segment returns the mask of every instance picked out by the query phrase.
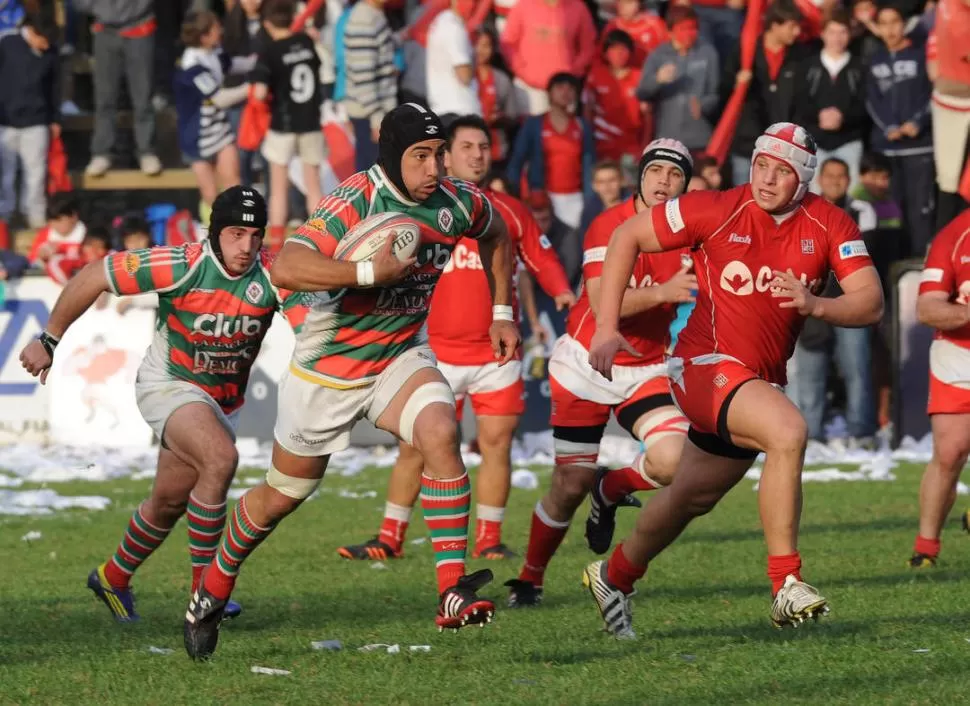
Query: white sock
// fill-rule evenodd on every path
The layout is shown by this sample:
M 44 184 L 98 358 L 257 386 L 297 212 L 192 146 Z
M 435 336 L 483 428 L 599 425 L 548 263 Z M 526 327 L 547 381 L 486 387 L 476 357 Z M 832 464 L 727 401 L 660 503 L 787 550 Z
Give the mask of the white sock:
M 504 507 L 499 507 L 477 504 L 476 507 L 476 516 L 478 520 L 502 523 L 504 517 L 505 509 Z
M 399 505 L 388 501 L 385 505 L 384 517 L 401 522 L 408 523 L 410 519 L 412 511 L 412 508 Z

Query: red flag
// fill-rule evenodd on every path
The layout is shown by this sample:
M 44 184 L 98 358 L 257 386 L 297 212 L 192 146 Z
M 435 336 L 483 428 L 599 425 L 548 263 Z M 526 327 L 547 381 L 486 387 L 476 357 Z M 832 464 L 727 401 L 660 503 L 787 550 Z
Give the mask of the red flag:
M 269 128 L 271 120 L 271 111 L 268 102 L 257 100 L 254 96 L 254 90 L 251 86 L 247 101 L 242 112 L 237 139 L 238 146 L 243 150 L 254 151 L 258 149 L 262 142 L 265 135 Z
M 324 0 L 309 0 L 304 9 L 294 20 L 290 27 L 290 31 L 295 33 L 303 30 L 309 18 L 315 14 L 324 3 Z
M 61 136 L 51 138 L 48 154 L 48 172 L 47 189 L 49 194 L 65 191 L 71 191 L 73 187 L 68 171 L 68 164 L 66 151 Z
M 748 90 L 749 82 L 742 82 L 735 85 L 732 94 L 710 139 L 706 152 L 716 158 L 720 165 L 725 161 L 738 123 Z M 761 35 L 762 23 L 762 14 L 766 0 L 750 0 L 740 40 L 741 54 L 741 70 L 752 71 L 756 48 Z

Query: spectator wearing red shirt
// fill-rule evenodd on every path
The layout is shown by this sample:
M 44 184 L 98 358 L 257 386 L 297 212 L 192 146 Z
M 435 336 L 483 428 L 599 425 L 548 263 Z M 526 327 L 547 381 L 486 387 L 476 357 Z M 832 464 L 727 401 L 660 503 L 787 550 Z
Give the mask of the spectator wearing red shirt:
M 632 66 L 641 67 L 652 51 L 669 39 L 667 26 L 661 18 L 655 14 L 644 10 L 642 6 L 641 0 L 616 0 L 616 17 L 608 22 L 601 33 L 601 50 L 605 51 L 605 40 L 612 30 L 621 30 L 627 33 L 633 40 L 635 47 L 632 62 Z
M 76 199 L 71 193 L 59 192 L 51 197 L 47 206 L 47 225 L 37 232 L 28 256 L 32 265 L 42 265 L 55 255 L 75 257 L 86 234 L 86 227 L 80 219 L 78 205 Z
M 961 0 L 941 0 L 938 5 L 935 29 L 928 48 L 928 72 L 933 84 L 933 90 L 931 107 L 935 165 L 937 182 L 940 191 L 937 209 L 937 229 L 943 228 L 967 206 L 957 192 L 963 167 L 970 123 L 970 64 L 967 60 L 966 38 L 970 33 L 970 6 Z
M 496 35 L 491 30 L 483 29 L 474 38 L 475 65 L 478 84 L 478 93 L 483 115 L 489 127 L 493 162 L 501 162 L 507 157 L 509 148 L 509 131 L 517 126 L 520 112 L 511 78 L 501 65 L 501 56 L 496 52 L 497 40 Z
M 656 49 L 646 60 L 637 93 L 639 99 L 653 102 L 655 133 L 678 140 L 694 151 L 703 150 L 710 140 L 713 128 L 712 121 L 719 103 L 719 59 L 712 45 L 698 38 L 699 33 L 697 15 L 691 7 L 675 6 L 668 11 L 667 17 L 672 39 Z
M 603 38 L 603 63 L 595 64 L 586 80 L 583 102 L 586 120 L 593 126 L 596 154 L 597 159 L 610 159 L 619 162 L 636 163 L 644 143 L 644 113 L 646 106 L 637 98 L 636 89 L 642 79 L 639 64 L 631 65 L 635 49 L 633 39 L 624 30 L 614 29 Z
M 549 108 L 547 88 L 552 77 L 564 73 L 581 76 L 586 74 L 596 55 L 596 32 L 590 12 L 583 0 L 519 0 L 509 14 L 507 23 L 501 35 L 502 51 L 515 76 L 515 85 L 520 93 L 519 104 L 532 116 L 544 114 Z
M 580 223 L 585 193 L 590 189 L 592 168 L 595 158 L 595 149 L 592 129 L 588 123 L 574 115 L 578 94 L 578 80 L 567 72 L 553 75 L 548 84 L 548 112 L 527 118 L 517 136 L 507 169 L 508 177 L 514 189 L 520 188 L 524 170 L 529 190 L 545 190 L 549 194 L 556 216 L 571 228 L 576 228 Z
M 63 286 L 88 264 L 102 259 L 111 252 L 111 239 L 107 229 L 99 227 L 93 227 L 86 234 L 78 251 L 68 254 L 56 254 L 51 257 L 46 264 L 46 272 L 55 282 Z

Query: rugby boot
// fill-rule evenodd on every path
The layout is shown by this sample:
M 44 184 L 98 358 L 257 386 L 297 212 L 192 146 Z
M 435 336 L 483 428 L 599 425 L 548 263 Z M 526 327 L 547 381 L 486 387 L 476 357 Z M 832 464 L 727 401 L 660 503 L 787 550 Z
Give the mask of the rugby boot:
M 354 545 L 346 545 L 338 548 L 337 552 L 341 557 L 351 560 L 365 560 L 382 561 L 390 559 L 403 558 L 403 550 L 396 551 L 389 545 L 382 541 L 378 537 L 374 537 L 366 542 Z
M 615 522 L 616 512 L 619 507 L 642 507 L 642 503 L 635 497 L 631 495 L 626 495 L 613 505 L 608 504 L 602 494 L 601 489 L 602 481 L 610 469 L 600 467 L 597 471 L 592 489 L 590 493 L 590 508 L 586 523 L 585 534 L 588 546 L 594 553 L 602 555 L 607 552 L 612 544 L 615 528 Z
M 790 573 L 785 579 L 784 583 L 775 596 L 770 612 L 771 620 L 775 627 L 781 628 L 788 624 L 797 628 L 800 624 L 811 618 L 817 621 L 820 617 L 829 613 L 830 609 L 827 600 L 819 594 L 818 590 L 808 584 L 798 580 Z
M 102 564 L 90 572 L 87 581 L 87 587 L 106 605 L 117 622 L 126 623 L 138 621 L 139 617 L 135 609 L 134 596 L 131 588 L 115 588 L 110 584 L 105 576 L 104 571 L 106 564 Z
M 493 575 L 490 569 L 484 569 L 461 577 L 455 586 L 448 589 L 441 594 L 436 622 L 440 632 L 447 628 L 457 632 L 460 628 L 476 624 L 483 627 L 490 622 L 495 610 L 494 602 L 478 597 L 477 592 L 493 580 Z
M 540 586 L 536 586 L 531 582 L 520 579 L 510 579 L 503 584 L 509 588 L 508 605 L 509 608 L 533 607 L 538 606 L 542 602 L 543 596 L 543 588 Z
M 607 562 L 602 560 L 591 563 L 584 569 L 583 584 L 587 589 L 595 602 L 605 625 L 604 630 L 619 640 L 635 640 L 637 636 L 632 627 L 632 603 L 631 598 L 635 595 L 636 591 L 627 594 L 614 586 L 609 582 L 607 571 Z

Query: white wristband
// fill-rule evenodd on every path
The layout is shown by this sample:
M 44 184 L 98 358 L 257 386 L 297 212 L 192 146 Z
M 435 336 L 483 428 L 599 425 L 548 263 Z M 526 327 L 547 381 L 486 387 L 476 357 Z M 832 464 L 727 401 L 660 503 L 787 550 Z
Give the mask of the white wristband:
M 363 261 L 357 263 L 357 284 L 361 287 L 369 287 L 373 285 L 375 280 L 373 261 Z
M 493 321 L 514 321 L 513 307 L 508 305 L 495 305 L 492 307 L 493 315 Z

